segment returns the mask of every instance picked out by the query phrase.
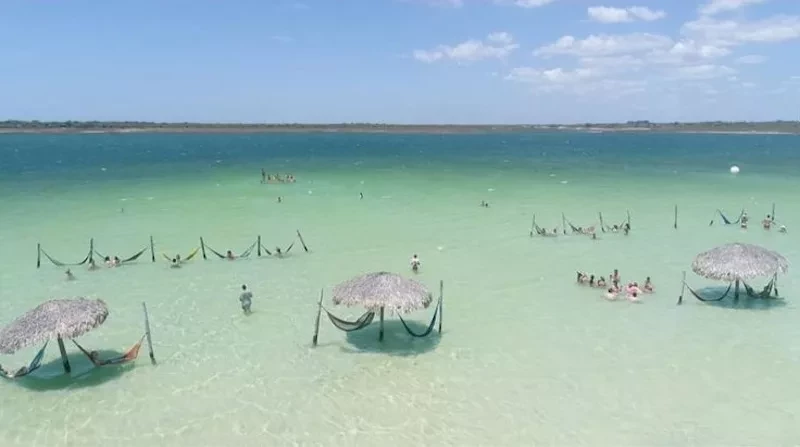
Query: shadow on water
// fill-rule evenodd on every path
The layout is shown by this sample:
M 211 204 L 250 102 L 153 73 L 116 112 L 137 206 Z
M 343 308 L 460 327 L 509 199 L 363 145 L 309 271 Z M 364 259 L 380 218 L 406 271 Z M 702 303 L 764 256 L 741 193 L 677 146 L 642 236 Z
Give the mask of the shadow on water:
M 352 347 L 342 347 L 343 351 L 351 353 L 377 353 L 395 356 L 414 356 L 428 352 L 436 348 L 440 342 L 441 336 L 436 328 L 425 337 L 415 337 L 409 334 L 400 320 L 387 318 L 384 322 L 384 336 L 383 341 L 379 341 L 380 323 L 374 323 L 367 327 L 358 331 L 348 332 L 346 336 L 347 340 Z M 423 333 L 429 328 L 427 324 L 406 319 L 406 323 L 412 331 L 419 334 Z
M 717 301 L 706 301 L 701 303 L 715 307 L 730 309 L 759 310 L 768 310 L 787 306 L 785 297 L 758 298 L 749 296 L 742 290 L 738 299 L 734 298 L 734 293 L 732 289 L 725 298 Z M 694 290 L 696 293 L 705 299 L 710 300 L 717 299 L 725 294 L 728 286 L 714 286 Z M 687 291 L 688 297 L 695 299 L 691 294 Z
M 71 374 L 65 374 L 61 358 L 57 357 L 50 361 L 42 364 L 40 368 L 29 375 L 12 381 L 17 385 L 33 391 L 49 391 L 90 387 L 98 386 L 116 379 L 135 367 L 134 363 L 96 367 L 81 353 L 71 353 L 67 356 L 71 366 Z M 109 350 L 98 350 L 101 359 L 105 359 L 119 356 L 123 354 L 117 351 Z

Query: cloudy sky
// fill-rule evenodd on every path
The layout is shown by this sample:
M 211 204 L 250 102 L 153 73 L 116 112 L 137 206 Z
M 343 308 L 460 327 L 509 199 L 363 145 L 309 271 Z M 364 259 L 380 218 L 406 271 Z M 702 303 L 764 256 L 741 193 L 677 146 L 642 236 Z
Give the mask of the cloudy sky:
M 69 119 L 251 122 L 521 123 L 604 122 L 644 119 L 663 121 L 800 119 L 800 0 L 619 1 L 559 0 L 330 0 L 142 1 L 115 4 L 78 0 L 69 2 L 6 2 L 0 10 L 0 119 Z

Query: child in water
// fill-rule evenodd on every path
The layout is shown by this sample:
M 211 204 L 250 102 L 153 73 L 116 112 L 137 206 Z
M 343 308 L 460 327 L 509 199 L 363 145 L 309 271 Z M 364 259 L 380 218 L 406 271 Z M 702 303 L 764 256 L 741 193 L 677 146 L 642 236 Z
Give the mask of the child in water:
M 652 283 L 651 279 L 648 275 L 644 284 L 643 289 L 644 287 L 644 292 L 648 293 L 652 293 L 654 291 L 654 287 Z
M 606 300 L 613 301 L 617 299 L 617 293 L 613 287 L 612 288 L 608 288 L 607 291 L 604 296 Z
M 247 286 L 242 284 L 242 292 L 239 298 L 241 305 L 243 311 L 245 315 L 251 314 L 252 294 L 251 292 L 247 290 Z

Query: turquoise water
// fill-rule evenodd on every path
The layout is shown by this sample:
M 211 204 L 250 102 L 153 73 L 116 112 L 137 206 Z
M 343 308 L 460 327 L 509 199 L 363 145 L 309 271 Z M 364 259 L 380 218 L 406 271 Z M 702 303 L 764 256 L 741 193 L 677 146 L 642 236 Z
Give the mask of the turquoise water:
M 0 272 L 0 325 L 49 298 L 87 296 L 106 299 L 111 313 L 104 325 L 79 339 L 84 346 L 122 352 L 142 335 L 141 301 L 149 305 L 158 367 L 142 355 L 133 368 L 88 371 L 88 363 L 75 354 L 73 378 L 56 378 L 60 363 L 57 348 L 50 347 L 39 377 L 1 384 L 0 439 L 4 445 L 92 445 L 111 441 L 119 445 L 455 445 L 777 445 L 797 443 L 800 394 L 792 384 L 800 372 L 798 288 L 792 273 L 779 279 L 783 305 L 709 305 L 690 299 L 676 307 L 683 269 L 694 287 L 719 286 L 690 273 L 691 260 L 698 252 L 726 242 L 753 242 L 781 252 L 794 265 L 800 254 L 796 233 L 800 137 L 788 136 L 574 134 L 443 135 L 266 134 L 262 135 L 0 135 L 0 241 L 8 254 Z M 406 273 L 413 252 L 424 261 L 418 279 L 434 290 L 444 280 L 444 334 L 412 341 L 391 317 L 384 343 L 378 343 L 376 326 L 346 336 L 323 319 L 319 348 L 310 348 L 318 294 L 355 275 L 376 269 Z M 300 229 L 312 253 L 295 248 L 287 259 L 264 257 L 233 262 L 196 260 L 177 271 L 144 255 L 136 264 L 93 272 L 74 267 L 77 281 L 65 282 L 63 270 L 47 263 L 35 268 L 37 242 L 60 261 L 82 260 L 92 237 L 99 252 L 126 257 L 147 246 L 152 234 L 158 255 L 192 252 L 201 237 L 216 250 L 243 251 L 260 235 L 266 247 L 289 246 Z M 576 269 L 606 275 L 616 267 L 627 281 L 652 276 L 658 291 L 638 305 L 603 301 L 601 292 L 574 285 Z M 600 211 L 609 223 L 624 220 L 629 209 L 634 230 L 629 237 L 602 233 L 597 241 L 575 236 L 546 239 L 528 237 L 533 213 L 541 226 L 560 226 L 562 211 L 575 225 L 594 225 Z M 743 206 L 757 222 L 773 205 L 788 234 L 707 225 L 718 207 L 735 216 Z M 298 176 L 293 185 L 259 185 L 261 167 Z M 254 315 L 244 318 L 238 306 L 238 287 L 246 282 L 254 294 Z M 0 361 L 13 369 L 29 361 L 37 349 L 32 347 Z M 408 317 L 426 325 L 433 309 Z M 337 309 L 338 316 L 357 317 L 360 309 Z M 679 206 L 679 229 L 673 229 L 673 207 Z M 741 166 L 741 175 L 728 174 L 732 163 Z

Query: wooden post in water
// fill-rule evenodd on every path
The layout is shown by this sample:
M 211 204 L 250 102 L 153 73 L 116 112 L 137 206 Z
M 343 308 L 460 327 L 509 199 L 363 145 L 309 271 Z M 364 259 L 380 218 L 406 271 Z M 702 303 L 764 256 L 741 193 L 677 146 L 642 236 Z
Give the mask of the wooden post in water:
M 261 250 L 262 248 L 261 237 L 262 236 L 258 235 L 257 242 L 257 253 L 258 257 L 261 257 Z
M 533 237 L 535 231 L 536 223 L 536 219 L 535 221 L 536 216 L 534 212 L 532 220 L 532 224 L 530 232 L 530 237 Z
M 152 235 L 150 237 L 150 243 L 151 257 L 151 261 L 154 262 L 155 262 L 154 242 Z
M 320 297 L 318 303 L 318 313 L 316 317 L 314 334 L 312 340 L 312 346 L 316 347 L 318 343 L 318 337 L 320 325 L 320 320 L 322 308 L 322 304 L 324 293 L 324 289 L 322 289 L 320 293 Z
M 772 206 L 772 212 L 771 217 L 772 215 L 772 221 L 774 222 L 776 220 L 775 215 L 775 204 L 773 201 Z
M 58 346 L 62 360 L 64 370 L 67 374 L 71 372 L 71 367 L 67 356 L 65 347 L 63 341 L 63 339 L 59 336 L 57 339 Z
M 678 223 L 678 208 L 677 203 L 674 208 L 674 229 L 677 229 Z
M 37 243 L 37 260 L 36 267 L 39 268 L 40 268 L 41 262 L 41 244 L 39 243 Z
M 200 237 L 201 251 L 202 255 L 204 260 L 207 260 L 206 252 L 205 247 L 204 241 L 203 237 Z
M 154 356 L 154 352 L 152 342 L 150 326 L 148 313 L 145 302 L 142 302 L 143 309 L 145 321 L 146 338 L 148 343 L 149 355 L 152 364 L 154 365 L 156 364 L 156 360 Z
M 379 341 L 383 341 L 384 335 L 384 307 L 380 307 L 380 322 L 379 337 Z
M 441 335 L 442 329 L 443 307 L 443 280 L 440 280 L 440 292 L 439 313 L 439 322 L 438 331 Z
M 677 303 L 678 305 L 682 304 L 684 291 L 685 291 L 686 283 L 685 284 L 686 276 L 686 271 L 682 271 L 682 286 L 680 295 Z
M 300 240 L 304 250 L 307 254 L 309 251 L 309 250 L 305 243 L 303 238 L 299 230 L 296 230 L 296 232 Z
M 566 219 L 564 214 L 562 211 L 562 230 L 564 235 L 568 234 L 567 233 L 566 228 Z
M 606 232 L 605 226 L 604 224 L 602 212 L 598 212 L 599 218 L 600 223 L 602 232 Z
M 627 222 L 627 224 L 630 230 L 631 227 L 631 216 L 629 210 L 626 210 Z
M 90 265 L 93 260 L 94 252 L 94 240 L 92 237 L 90 240 L 89 257 L 89 259 Z

